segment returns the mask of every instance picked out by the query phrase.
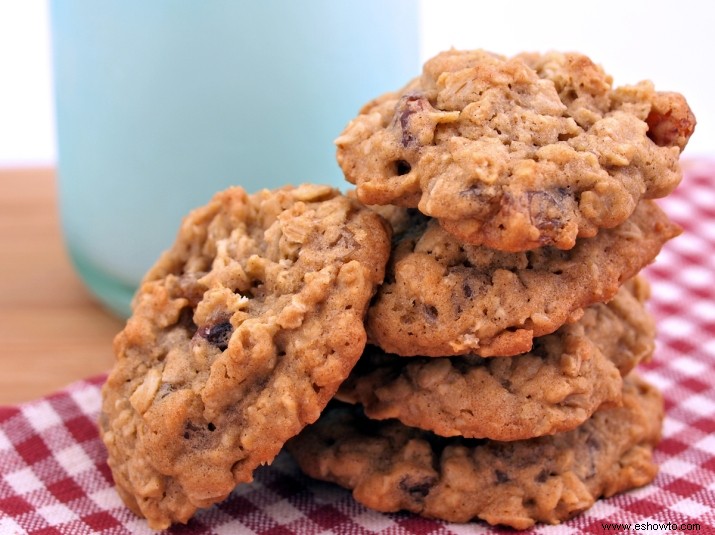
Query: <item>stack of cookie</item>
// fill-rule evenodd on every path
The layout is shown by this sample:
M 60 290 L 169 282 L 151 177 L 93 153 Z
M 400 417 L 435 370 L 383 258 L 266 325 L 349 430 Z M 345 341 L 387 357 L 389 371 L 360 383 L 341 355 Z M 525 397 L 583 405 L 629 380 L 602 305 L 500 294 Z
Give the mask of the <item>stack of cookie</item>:
M 326 186 L 306 185 L 248 194 L 239 186 L 222 192 L 184 219 L 175 242 L 148 272 L 133 301 L 133 314 L 115 340 L 117 361 L 104 386 L 100 429 L 117 489 L 125 503 L 157 530 L 190 519 L 196 511 L 225 499 L 238 484 L 250 482 L 257 467 L 271 462 L 286 443 L 306 473 L 350 487 L 358 501 L 382 511 L 406 510 L 451 521 L 478 519 L 525 529 L 537 521 L 556 523 L 589 507 L 595 499 L 648 483 L 656 473 L 651 454 L 659 436 L 663 404 L 657 392 L 630 372 L 653 351 L 654 325 L 644 307 L 649 287 L 637 274 L 679 230 L 650 199 L 668 194 L 680 180 L 678 158 L 694 128 L 694 118 L 681 95 L 655 92 L 650 83 L 612 89 L 609 76 L 582 55 L 524 55 L 508 59 L 481 52 L 450 51 L 426 63 L 423 75 L 400 91 L 371 101 L 338 139 L 338 160 L 361 202 Z
M 649 358 L 654 348 L 654 323 L 644 307 L 649 286 L 637 273 L 655 258 L 663 244 L 680 232 L 651 199 L 666 196 L 680 182 L 679 156 L 695 126 L 694 117 L 680 94 L 656 92 L 650 82 L 613 89 L 611 78 L 587 58 L 577 54 L 527 54 L 506 58 L 480 51 L 447 51 L 426 62 L 423 74 L 401 90 L 370 101 L 337 140 L 339 162 L 360 201 L 375 207 L 393 226 L 392 251 L 385 278 L 369 308 L 366 323 L 370 344 L 333 402 L 317 422 L 290 442 L 288 447 L 306 474 L 351 488 L 357 501 L 381 511 L 405 510 L 458 523 L 478 518 L 524 530 L 536 522 L 557 523 L 589 508 L 595 499 L 647 484 L 657 473 L 651 453 L 660 436 L 663 404 L 657 391 L 630 372 L 637 364 Z

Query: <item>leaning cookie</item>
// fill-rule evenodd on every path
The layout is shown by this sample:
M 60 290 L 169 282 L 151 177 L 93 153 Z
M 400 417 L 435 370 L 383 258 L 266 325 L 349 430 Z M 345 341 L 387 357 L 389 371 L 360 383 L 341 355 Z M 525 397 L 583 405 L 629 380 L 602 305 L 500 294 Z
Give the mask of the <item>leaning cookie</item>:
M 361 404 L 368 418 L 383 420 L 395 417 L 406 425 L 432 431 L 441 436 L 459 436 L 507 441 L 524 439 L 571 430 L 585 421 L 602 405 L 621 403 L 622 376 L 653 353 L 655 332 L 654 323 L 642 302 L 648 292 L 645 280 L 637 279 L 623 286 L 611 303 L 591 305 L 579 322 L 564 326 L 554 333 L 535 339 L 531 352 L 509 358 L 493 359 L 471 356 L 444 358 L 408 358 L 385 354 L 374 346 L 369 346 L 346 382 L 342 384 L 336 397 L 343 401 Z
M 650 82 L 613 89 L 611 77 L 584 55 L 570 53 L 524 54 L 508 58 L 481 51 L 449 50 L 427 61 L 421 76 L 396 93 L 387 94 L 367 104 L 336 141 L 338 161 L 348 181 L 357 185 L 358 198 L 368 204 L 392 204 L 419 208 L 420 212 L 435 218 L 461 241 L 507 251 L 521 251 L 548 245 L 570 250 L 577 237 L 593 237 L 600 228 L 613 228 L 629 218 L 641 198 L 662 198 L 675 188 L 682 177 L 678 159 L 694 129 L 696 121 L 684 98 L 676 93 L 656 92 Z
M 389 229 L 376 214 L 328 187 L 305 185 L 247 195 L 240 187 L 217 194 L 208 205 L 192 212 L 183 222 L 175 244 L 148 273 L 134 300 L 132 316 L 114 342 L 117 360 L 104 388 L 100 432 L 109 452 L 109 463 L 120 495 L 133 511 L 146 517 L 151 528 L 164 528 L 175 522 L 186 522 L 196 510 L 224 499 L 238 483 L 251 481 L 253 469 L 272 460 L 284 442 L 316 419 L 359 358 L 367 339 L 362 322 L 369 300 L 382 279 L 390 247 Z
M 368 311 L 367 327 L 371 342 L 389 353 L 404 356 L 424 356 L 437 357 L 471 354 L 482 356 L 511 356 L 531 350 L 533 338 L 551 333 L 564 324 L 578 320 L 587 306 L 608 300 L 614 296 L 622 282 L 634 276 L 655 258 L 663 244 L 681 232 L 652 201 L 642 201 L 632 216 L 617 228 L 604 230 L 594 237 L 579 239 L 575 247 L 567 251 L 549 247 L 518 253 L 501 252 L 482 246 L 465 245 L 448 233 L 435 221 L 413 211 L 411 223 L 398 225 L 406 231 L 397 237 L 385 280 Z
M 662 398 L 654 388 L 633 376 L 624 381 L 623 406 L 599 409 L 584 425 L 565 433 L 515 442 L 503 442 L 441 437 L 391 420 L 379 422 L 368 420 L 349 405 L 331 405 L 314 425 L 286 444 L 303 471 L 311 477 L 336 483 L 350 489 L 358 502 L 383 512 L 406 510 L 428 517 L 454 522 L 465 522 L 478 518 L 495 525 L 501 524 L 524 530 L 539 522 L 556 524 L 590 508 L 601 495 L 607 497 L 649 483 L 658 472 L 652 458 L 653 447 L 659 441 L 663 412 Z

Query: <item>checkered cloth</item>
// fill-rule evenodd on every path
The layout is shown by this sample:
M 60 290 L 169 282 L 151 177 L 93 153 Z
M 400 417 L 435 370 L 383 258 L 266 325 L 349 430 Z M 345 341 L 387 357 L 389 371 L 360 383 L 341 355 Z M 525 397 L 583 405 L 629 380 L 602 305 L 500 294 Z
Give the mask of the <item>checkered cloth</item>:
M 699 524 L 699 533 L 715 533 L 715 161 L 686 164 L 686 179 L 675 193 L 660 203 L 686 233 L 666 246 L 655 264 L 646 270 L 653 287 L 651 307 L 659 323 L 659 344 L 654 361 L 643 368 L 643 375 L 663 390 L 667 411 L 663 439 L 656 453 L 660 472 L 653 485 L 599 502 L 582 515 L 559 526 L 537 526 L 532 533 L 555 534 L 637 532 L 616 528 L 606 529 L 604 523 L 650 523 L 652 528 L 641 531 L 665 533 L 665 524 L 693 529 Z M 95 423 L 100 405 L 100 388 L 103 376 L 79 382 L 46 398 L 13 407 L 0 408 L 0 534 L 106 534 L 153 533 L 144 522 L 125 508 L 115 491 Z M 382 514 L 365 509 L 352 500 L 349 492 L 330 484 L 313 481 L 301 475 L 289 457 L 282 453 L 271 466 L 257 470 L 254 483 L 239 486 L 226 502 L 199 513 L 187 526 L 174 526 L 168 533 L 203 533 L 221 535 L 243 533 L 270 535 L 341 533 L 357 534 L 467 534 L 512 531 L 491 529 L 481 522 L 461 525 L 428 520 L 408 514 Z

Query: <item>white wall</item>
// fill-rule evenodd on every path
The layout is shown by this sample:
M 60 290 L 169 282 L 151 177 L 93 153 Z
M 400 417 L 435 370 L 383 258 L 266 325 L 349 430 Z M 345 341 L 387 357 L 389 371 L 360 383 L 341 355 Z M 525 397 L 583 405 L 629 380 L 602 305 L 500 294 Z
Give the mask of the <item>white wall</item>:
M 525 50 L 576 50 L 587 54 L 614 76 L 616 84 L 634 83 L 645 78 L 653 80 L 658 89 L 680 91 L 686 96 L 698 119 L 698 126 L 686 154 L 715 154 L 715 99 L 711 97 L 715 83 L 715 3 L 698 0 L 601 0 L 597 2 L 585 2 L 558 0 L 516 0 L 497 2 L 470 0 L 421 0 L 423 41 L 422 55 L 423 60 L 446 48 L 482 48 L 509 55 Z M 55 159 L 55 149 L 51 82 L 47 0 L 0 0 L 0 165 L 35 164 L 51 164 Z
M 689 155 L 704 154 L 715 155 L 715 3 L 698 0 L 603 0 L 587 2 L 570 0 L 512 0 L 508 1 L 448 0 L 422 0 L 423 59 L 447 48 L 481 48 L 507 55 L 525 51 L 577 51 L 586 54 L 613 76 L 615 85 L 633 84 L 643 79 L 651 79 L 658 90 L 672 90 L 684 93 L 698 120 L 698 126 L 686 150 Z
M 23 165 L 51 165 L 55 159 L 55 148 L 50 55 L 48 12 L 46 0 L 0 0 L 0 166 Z

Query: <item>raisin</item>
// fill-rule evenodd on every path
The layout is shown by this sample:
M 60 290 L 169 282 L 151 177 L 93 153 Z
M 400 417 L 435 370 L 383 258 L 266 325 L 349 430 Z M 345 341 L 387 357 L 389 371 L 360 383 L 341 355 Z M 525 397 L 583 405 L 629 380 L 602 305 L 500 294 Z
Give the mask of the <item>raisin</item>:
M 438 310 L 435 306 L 431 305 L 425 305 L 424 310 L 425 315 L 426 315 L 428 320 L 432 322 L 436 321 L 439 315 Z
M 185 425 L 184 430 L 183 437 L 188 440 L 194 438 L 197 434 L 201 434 L 203 430 L 202 427 L 198 426 L 191 421 L 187 421 Z
M 402 491 L 410 495 L 413 499 L 422 500 L 428 495 L 432 487 L 436 483 L 436 478 L 432 476 L 423 477 L 416 479 L 410 476 L 405 476 L 400 480 L 399 487 Z
M 203 327 L 198 333 L 207 340 L 211 344 L 223 351 L 228 347 L 228 342 L 232 333 L 233 328 L 230 322 L 224 321 L 225 322 L 218 323 L 211 326 Z
M 550 475 L 551 475 L 550 471 L 544 469 L 539 472 L 539 473 L 536 478 L 536 482 L 542 483 L 546 482 Z
M 417 94 L 410 94 L 402 97 L 395 108 L 400 111 L 398 113 L 400 127 L 402 131 L 401 142 L 402 146 L 406 148 L 417 145 L 417 137 L 410 124 L 412 119 L 413 114 L 423 111 L 430 106 L 428 101 L 424 96 Z
M 696 120 L 683 96 L 676 93 L 663 92 L 665 93 L 657 93 L 652 103 L 652 107 L 646 119 L 648 127 L 647 136 L 657 145 L 661 147 L 678 146 L 681 152 L 685 147 L 696 126 Z
M 495 470 L 495 474 L 497 483 L 502 484 L 506 483 L 510 481 L 510 479 L 506 473 L 500 470 Z
M 558 188 L 550 191 L 533 191 L 527 192 L 528 204 L 528 210 L 532 224 L 542 231 L 556 231 L 563 227 L 563 215 L 567 212 L 566 199 L 569 195 L 569 191 L 565 188 Z

